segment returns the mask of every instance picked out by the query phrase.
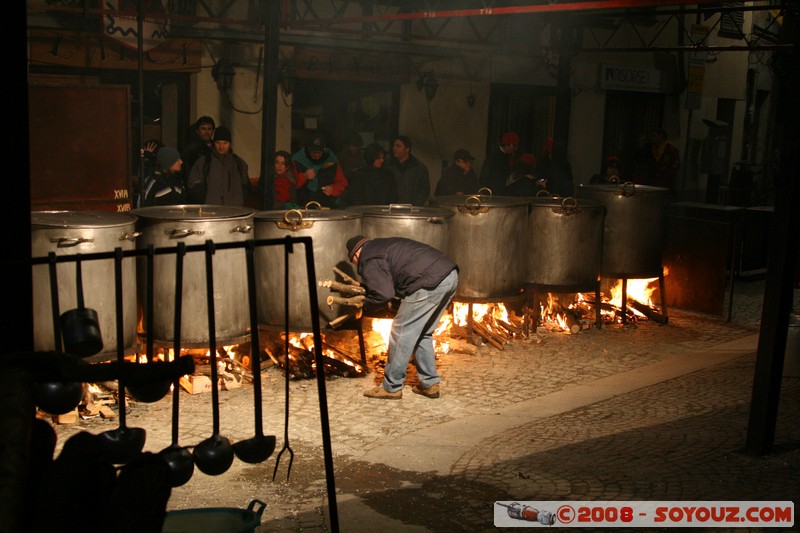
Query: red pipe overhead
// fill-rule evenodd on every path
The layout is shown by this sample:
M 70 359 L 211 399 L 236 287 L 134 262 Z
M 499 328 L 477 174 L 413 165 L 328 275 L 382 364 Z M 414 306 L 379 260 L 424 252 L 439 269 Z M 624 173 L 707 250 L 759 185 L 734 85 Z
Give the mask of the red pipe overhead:
M 443 11 L 424 11 L 409 13 L 398 13 L 387 15 L 376 15 L 357 17 L 348 17 L 328 19 L 320 19 L 304 21 L 295 21 L 292 26 L 308 26 L 373 22 L 445 18 L 477 16 L 490 16 L 520 14 L 569 12 L 588 10 L 604 10 L 663 7 L 678 5 L 720 4 L 715 0 L 596 0 L 581 2 L 570 2 L 558 4 L 546 4 L 522 6 L 514 6 L 491 8 L 492 7 Z

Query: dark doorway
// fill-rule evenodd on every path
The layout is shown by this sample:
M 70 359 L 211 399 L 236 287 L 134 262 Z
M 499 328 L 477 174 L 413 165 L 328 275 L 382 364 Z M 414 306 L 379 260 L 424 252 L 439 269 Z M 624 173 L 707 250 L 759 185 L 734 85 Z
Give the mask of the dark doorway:
M 633 166 L 641 138 L 647 139 L 648 132 L 663 125 L 664 95 L 659 93 L 652 93 L 621 91 L 607 91 L 606 98 L 602 156 L 595 166 L 599 171 L 605 158 L 613 155 L 622 159 L 623 171 L 623 178 L 633 178 Z
M 517 153 L 532 153 L 538 158 L 541 154 L 547 138 L 552 136 L 555 113 L 555 88 L 542 87 L 526 85 L 493 84 L 491 88 L 489 118 L 487 133 L 486 154 L 494 152 L 497 148 L 499 139 L 504 132 L 515 131 L 520 137 L 520 146 Z

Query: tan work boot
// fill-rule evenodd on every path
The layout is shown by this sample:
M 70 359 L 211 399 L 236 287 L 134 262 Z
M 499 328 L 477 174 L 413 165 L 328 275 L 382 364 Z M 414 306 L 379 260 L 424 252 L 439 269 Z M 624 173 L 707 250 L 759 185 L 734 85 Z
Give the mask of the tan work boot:
M 418 384 L 413 386 L 412 389 L 413 392 L 430 398 L 440 398 L 440 388 L 438 383 L 427 388 L 424 388 Z
M 393 392 L 386 391 L 383 387 L 379 385 L 373 388 L 365 390 L 363 394 L 365 397 L 381 399 L 402 399 L 403 392 L 400 390 Z

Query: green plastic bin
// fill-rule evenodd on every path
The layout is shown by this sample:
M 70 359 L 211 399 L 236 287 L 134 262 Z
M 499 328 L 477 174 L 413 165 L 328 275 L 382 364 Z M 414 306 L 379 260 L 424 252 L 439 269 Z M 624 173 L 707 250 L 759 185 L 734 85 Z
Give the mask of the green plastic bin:
M 254 533 L 256 527 L 260 525 L 262 514 L 267 505 L 261 501 L 254 498 L 246 509 L 232 508 L 206 508 L 169 511 L 166 516 L 161 533 Z

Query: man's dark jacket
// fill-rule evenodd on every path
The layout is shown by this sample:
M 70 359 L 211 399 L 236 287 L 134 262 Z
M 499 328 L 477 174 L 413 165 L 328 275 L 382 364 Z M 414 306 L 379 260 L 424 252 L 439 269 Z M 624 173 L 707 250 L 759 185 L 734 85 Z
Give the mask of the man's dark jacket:
M 363 306 L 366 311 L 375 311 L 394 298 L 403 298 L 422 288 L 433 289 L 452 271 L 458 269 L 457 264 L 444 253 L 426 244 L 402 237 L 391 237 L 370 239 L 362 245 L 358 262 L 358 272 L 366 289 L 366 299 Z

